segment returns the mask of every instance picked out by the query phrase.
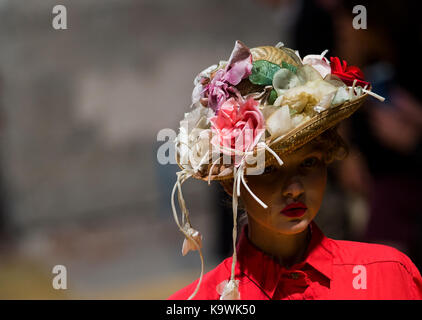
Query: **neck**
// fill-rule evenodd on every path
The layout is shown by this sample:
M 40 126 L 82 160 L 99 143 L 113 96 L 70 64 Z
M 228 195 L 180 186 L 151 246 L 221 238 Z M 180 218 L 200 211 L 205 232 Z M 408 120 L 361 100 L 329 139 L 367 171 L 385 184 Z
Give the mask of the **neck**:
M 309 242 L 309 228 L 307 228 L 302 232 L 295 234 L 283 234 L 276 230 L 267 227 L 255 221 L 249 216 L 248 223 L 248 238 L 253 244 L 264 252 L 276 258 L 283 267 L 288 268 L 297 263 L 302 262 Z

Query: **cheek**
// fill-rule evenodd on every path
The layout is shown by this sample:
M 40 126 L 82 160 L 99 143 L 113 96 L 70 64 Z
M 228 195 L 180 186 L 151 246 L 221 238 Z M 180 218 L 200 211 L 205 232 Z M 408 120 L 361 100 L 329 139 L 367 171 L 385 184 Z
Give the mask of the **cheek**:
M 246 181 L 248 186 L 254 194 L 270 208 L 272 203 L 272 195 L 274 188 L 264 179 L 255 179 L 251 178 Z M 252 215 L 255 219 L 259 219 L 261 221 L 266 220 L 264 219 L 269 218 L 268 209 L 264 209 L 248 192 L 242 184 L 241 186 L 241 198 L 247 212 Z
M 269 202 L 273 201 L 272 199 L 274 195 L 277 191 L 275 190 L 280 190 L 280 178 L 276 175 L 269 175 L 265 177 L 261 175 L 262 176 L 252 176 L 246 181 L 249 187 L 254 194 L 268 205 L 265 201 Z M 252 198 L 247 190 L 242 186 L 242 192 L 244 196 L 256 203 L 256 201 Z
M 280 203 L 281 193 L 277 190 L 281 190 L 280 178 L 275 175 L 264 178 L 263 176 L 251 177 L 246 181 L 251 191 L 269 207 L 265 210 L 249 193 L 241 184 L 241 198 L 247 212 L 256 220 L 263 222 L 270 222 L 271 218 L 270 212 L 273 204 L 278 205 L 285 205 Z M 302 175 L 301 180 L 305 192 L 306 204 L 311 211 L 313 217 L 316 215 L 321 205 L 325 190 L 327 175 L 326 165 L 321 165 L 305 175 Z
M 306 201 L 311 205 L 316 214 L 322 202 L 325 190 L 327 178 L 327 173 L 326 166 L 321 166 L 303 178 L 303 182 L 305 190 L 306 197 Z

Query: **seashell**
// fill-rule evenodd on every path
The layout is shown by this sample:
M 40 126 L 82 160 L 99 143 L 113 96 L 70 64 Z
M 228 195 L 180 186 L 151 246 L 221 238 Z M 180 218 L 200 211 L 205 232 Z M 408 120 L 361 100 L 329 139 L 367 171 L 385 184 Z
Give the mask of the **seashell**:
M 254 61 L 262 60 L 266 60 L 275 64 L 281 66 L 283 61 L 295 66 L 298 67 L 302 65 L 299 58 L 293 53 L 289 51 L 284 48 L 278 48 L 271 46 L 263 46 L 250 49 Z M 294 55 L 295 57 L 291 56 Z
M 285 51 L 286 53 L 287 54 L 296 62 L 297 66 L 302 66 L 303 64 L 301 59 L 296 53 L 293 49 L 285 47 L 280 48 L 280 49 Z

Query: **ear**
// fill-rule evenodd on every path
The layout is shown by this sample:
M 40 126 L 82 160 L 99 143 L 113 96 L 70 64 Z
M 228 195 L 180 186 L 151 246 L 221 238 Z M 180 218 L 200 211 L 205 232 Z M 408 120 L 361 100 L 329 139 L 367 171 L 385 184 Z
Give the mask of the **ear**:
M 234 180 L 232 179 L 225 179 L 220 181 L 221 186 L 223 187 L 226 193 L 232 197 L 233 195 L 233 184 Z

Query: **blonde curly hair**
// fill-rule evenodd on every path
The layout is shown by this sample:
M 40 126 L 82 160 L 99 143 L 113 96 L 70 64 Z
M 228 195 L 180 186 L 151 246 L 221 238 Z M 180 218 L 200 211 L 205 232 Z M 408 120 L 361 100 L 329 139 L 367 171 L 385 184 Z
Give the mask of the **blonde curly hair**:
M 323 160 L 326 165 L 330 164 L 337 160 L 343 160 L 348 156 L 349 152 L 349 148 L 347 144 L 338 132 L 338 124 L 337 126 L 332 127 L 325 131 L 315 138 L 307 143 L 315 145 L 318 149 L 322 150 L 324 155 Z M 233 179 L 227 179 L 219 181 L 219 182 L 227 193 L 231 196 L 231 191 L 233 187 Z M 300 147 L 303 148 L 304 146 Z
M 319 149 L 324 151 L 324 161 L 327 165 L 337 160 L 343 160 L 348 156 L 349 152 L 349 148 L 347 144 L 338 132 L 338 125 L 325 131 L 321 134 L 308 143 L 315 144 Z

